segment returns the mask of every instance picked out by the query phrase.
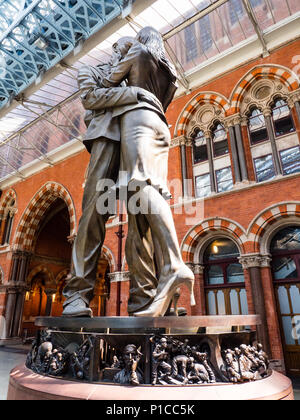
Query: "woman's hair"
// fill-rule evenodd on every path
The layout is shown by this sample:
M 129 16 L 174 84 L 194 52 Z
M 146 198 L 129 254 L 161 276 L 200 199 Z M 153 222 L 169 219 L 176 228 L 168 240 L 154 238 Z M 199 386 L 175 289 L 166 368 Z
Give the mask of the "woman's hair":
M 177 74 L 175 68 L 166 57 L 166 53 L 164 45 L 163 39 L 159 31 L 152 27 L 149 26 L 142 29 L 137 35 L 136 40 L 142 44 L 145 45 L 149 53 L 153 56 L 156 61 L 162 65 L 167 69 L 174 79 L 177 79 Z

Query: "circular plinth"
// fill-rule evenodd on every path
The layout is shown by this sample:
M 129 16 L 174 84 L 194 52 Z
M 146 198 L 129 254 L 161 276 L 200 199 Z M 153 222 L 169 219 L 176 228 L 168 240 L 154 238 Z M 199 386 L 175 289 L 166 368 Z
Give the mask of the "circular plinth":
M 259 381 L 242 384 L 218 384 L 190 386 L 141 386 L 135 387 L 118 385 L 81 383 L 57 379 L 36 374 L 23 366 L 19 366 L 11 371 L 7 400 L 92 400 L 115 401 L 121 400 L 130 401 L 145 401 L 149 400 L 168 401 L 179 400 L 183 401 L 208 400 L 294 400 L 292 384 L 288 378 L 274 371 L 271 376 L 265 379 Z
M 83 330 L 96 331 L 100 329 L 123 329 L 127 331 L 131 329 L 160 328 L 180 328 L 219 327 L 225 327 L 252 325 L 261 325 L 261 320 L 259 315 L 232 315 L 230 316 L 193 316 L 177 317 L 173 316 L 169 317 L 97 317 L 90 318 L 64 317 L 36 317 L 35 326 L 51 328 L 62 328 L 72 330 Z

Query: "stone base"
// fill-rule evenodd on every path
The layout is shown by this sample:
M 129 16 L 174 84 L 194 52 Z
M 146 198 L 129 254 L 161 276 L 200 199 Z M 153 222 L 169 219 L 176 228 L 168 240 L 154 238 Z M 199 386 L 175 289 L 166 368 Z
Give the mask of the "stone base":
M 154 386 L 141 385 L 137 387 L 128 386 L 85 383 L 58 379 L 39 375 L 34 373 L 30 370 L 23 366 L 19 366 L 11 371 L 7 400 L 92 400 L 115 401 L 121 400 L 130 401 L 145 401 L 149 400 L 166 401 L 171 401 L 218 400 L 294 400 L 293 390 L 291 381 L 286 377 L 274 371 L 270 377 L 257 381 L 241 384 L 228 384 L 220 383 L 205 385 L 198 385 L 185 387 L 181 386 Z

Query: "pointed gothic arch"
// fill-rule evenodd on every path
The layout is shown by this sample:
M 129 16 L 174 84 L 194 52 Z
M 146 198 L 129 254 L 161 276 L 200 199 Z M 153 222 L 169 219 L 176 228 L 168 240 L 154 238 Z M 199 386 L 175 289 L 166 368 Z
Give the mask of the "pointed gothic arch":
M 14 249 L 17 250 L 31 251 L 32 250 L 34 238 L 44 214 L 54 201 L 58 198 L 62 199 L 66 204 L 70 218 L 70 237 L 74 236 L 76 233 L 76 215 L 74 203 L 69 193 L 64 186 L 55 182 L 48 182 L 37 192 L 27 207 L 22 216 L 17 229 L 14 240 Z

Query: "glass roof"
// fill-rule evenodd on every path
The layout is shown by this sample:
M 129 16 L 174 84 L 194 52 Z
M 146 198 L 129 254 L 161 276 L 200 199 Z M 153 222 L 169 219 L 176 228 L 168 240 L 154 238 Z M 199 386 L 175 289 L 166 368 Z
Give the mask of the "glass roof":
M 19 173 L 24 165 L 36 159 L 47 160 L 47 154 L 58 147 L 76 138 L 80 138 L 84 130 L 84 125 L 83 121 L 74 125 L 74 118 L 67 122 L 63 118 L 69 106 L 66 100 L 71 97 L 72 101 L 76 101 L 82 119 L 83 111 L 79 100 L 76 96 L 78 90 L 77 85 L 77 69 L 84 64 L 96 65 L 100 61 L 106 61 L 110 56 L 112 44 L 124 35 L 135 36 L 141 27 L 152 25 L 164 35 L 170 57 L 181 70 L 183 78 L 210 59 L 216 58 L 233 47 L 237 47 L 252 37 L 257 37 L 257 33 L 253 23 L 244 7 L 243 0 L 157 0 L 133 19 L 125 20 L 122 28 L 107 38 L 74 64 L 71 68 L 67 68 L 24 101 L 0 119 L 0 180 L 12 173 Z M 278 23 L 300 12 L 300 0 L 249 0 L 255 17 L 262 34 Z M 43 143 L 43 137 L 53 130 L 57 131 L 57 141 L 47 143 L 47 148 L 40 146 L 33 149 L 28 140 L 36 137 L 36 132 L 42 133 L 36 142 Z M 12 19 L 13 13 L 3 13 L 3 3 L 11 3 L 12 7 L 21 2 L 17 0 L 0 0 L 0 17 L 8 26 Z M 68 0 L 49 0 L 55 3 L 63 3 Z M 1 78 L 1 47 L 0 43 L 0 82 Z M 27 126 L 35 121 L 34 126 Z M 190 17 L 194 23 L 189 24 Z M 58 122 L 63 120 L 61 127 Z M 54 108 L 62 104 L 58 109 Z

